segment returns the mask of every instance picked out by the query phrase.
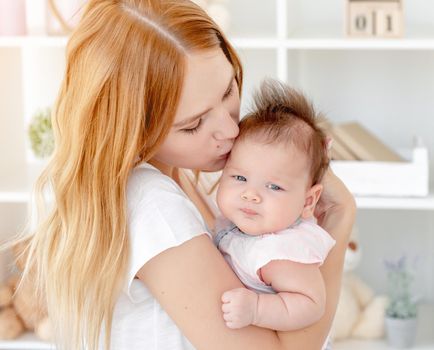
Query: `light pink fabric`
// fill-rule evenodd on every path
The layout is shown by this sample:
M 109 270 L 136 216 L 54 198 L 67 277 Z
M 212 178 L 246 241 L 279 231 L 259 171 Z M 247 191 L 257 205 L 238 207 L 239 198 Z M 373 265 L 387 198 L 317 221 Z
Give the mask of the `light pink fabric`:
M 270 233 L 257 236 L 248 235 L 242 232 L 232 225 L 227 227 L 228 233 L 223 236 L 217 246 L 240 279 L 248 288 L 258 292 L 267 293 L 274 293 L 273 289 L 262 281 L 258 275 L 258 270 L 273 260 L 288 260 L 301 263 L 312 264 L 317 263 L 321 265 L 324 261 L 332 247 L 335 245 L 335 240 L 324 230 L 313 221 L 308 221 L 304 220 L 292 227 L 275 233 Z M 222 230 L 222 221 L 219 221 L 220 233 Z

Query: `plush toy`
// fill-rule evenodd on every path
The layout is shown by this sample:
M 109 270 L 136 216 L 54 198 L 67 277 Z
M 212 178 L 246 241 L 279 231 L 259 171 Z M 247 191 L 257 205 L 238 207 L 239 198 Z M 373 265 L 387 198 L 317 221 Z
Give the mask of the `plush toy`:
M 52 340 L 52 332 L 49 325 L 50 325 L 46 308 L 42 306 L 38 305 L 35 295 L 34 288 L 31 282 L 27 279 L 23 281 L 21 286 L 14 295 L 13 302 L 14 309 L 22 320 L 26 330 L 34 332 L 37 337 L 45 341 L 49 341 Z
M 17 313 L 23 321 L 26 330 L 34 332 L 36 336 L 43 340 L 48 342 L 53 340 L 53 333 L 47 310 L 45 305 L 40 305 L 36 298 L 34 285 L 32 283 L 31 279 L 27 278 L 21 282 L 21 286 L 16 291 L 13 302 L 14 307 Z M 17 266 L 20 271 L 23 271 L 25 263 L 25 256 L 22 254 L 24 247 L 23 245 L 16 245 L 13 249 L 13 253 L 15 257 Z M 14 282 L 14 288 L 16 288 L 18 283 L 18 277 Z
M 228 0 L 191 0 L 194 2 L 205 10 L 209 15 L 218 24 L 221 29 L 225 32 L 229 30 L 230 21 L 230 17 L 229 12 L 226 5 L 227 5 Z
M 0 339 L 7 340 L 14 339 L 20 335 L 24 332 L 24 327 L 21 321 L 13 307 L 12 300 L 13 302 L 13 291 L 11 287 L 6 284 L 2 284 L 0 287 Z
M 23 281 L 20 288 L 16 290 L 21 275 L 14 274 L 6 283 L 0 285 L 0 339 L 14 339 L 18 337 L 26 331 L 33 331 L 41 340 L 50 341 L 53 339 L 52 332 L 52 328 L 48 318 L 46 308 L 39 306 L 36 299 L 34 287 L 29 279 Z M 17 267 L 22 270 L 23 266 L 23 259 L 17 259 Z M 19 251 L 19 247 L 15 247 L 14 252 L 15 256 Z
M 337 308 L 331 332 L 331 336 L 333 340 L 338 340 L 348 338 L 377 339 L 384 336 L 384 323 L 385 311 L 387 304 L 387 297 L 383 296 L 374 296 L 373 290 L 357 276 L 353 272 L 360 262 L 361 254 L 361 250 L 357 242 L 357 233 L 354 231 L 348 246 L 345 257 L 344 272 L 339 302 Z

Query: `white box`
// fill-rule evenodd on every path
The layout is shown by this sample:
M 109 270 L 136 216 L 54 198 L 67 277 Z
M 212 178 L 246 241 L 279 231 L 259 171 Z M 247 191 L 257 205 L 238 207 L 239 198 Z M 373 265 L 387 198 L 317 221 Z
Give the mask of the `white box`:
M 428 150 L 423 147 L 417 147 L 412 150 L 411 160 L 407 162 L 385 162 L 363 161 L 331 161 L 331 168 L 335 173 L 345 184 L 354 195 L 363 196 L 427 196 L 429 192 L 429 171 Z

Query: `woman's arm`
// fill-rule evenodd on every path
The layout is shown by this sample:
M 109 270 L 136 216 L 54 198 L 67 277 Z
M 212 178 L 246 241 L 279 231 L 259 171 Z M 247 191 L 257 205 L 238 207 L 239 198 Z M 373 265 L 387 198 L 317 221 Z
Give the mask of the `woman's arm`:
M 178 326 L 182 332 L 198 350 L 204 349 L 208 350 L 219 349 L 251 349 L 266 350 L 297 349 L 290 347 L 284 347 L 274 331 L 253 326 L 249 326 L 242 329 L 232 330 L 225 325 L 221 310 L 221 296 L 227 290 L 243 286 L 212 242 L 206 235 L 200 235 L 178 246 L 164 251 L 147 262 L 139 271 L 137 275 L 146 285 L 162 306 Z
M 137 275 L 146 285 L 183 333 L 197 349 L 272 349 L 320 350 L 329 331 L 336 308 L 339 293 L 344 254 L 354 219 L 355 211 L 354 200 L 340 181 L 327 175 L 329 182 L 325 184 L 324 199 L 317 205 L 319 222 L 334 238 L 338 242 L 329 254 L 321 270 L 325 283 L 327 298 L 325 315 L 315 324 L 299 331 L 279 332 L 253 326 L 249 326 L 242 329 L 232 330 L 225 326 L 221 311 L 221 297 L 225 291 L 243 286 L 210 240 L 205 234 L 194 238 L 177 247 L 171 248 L 154 257 L 143 266 Z

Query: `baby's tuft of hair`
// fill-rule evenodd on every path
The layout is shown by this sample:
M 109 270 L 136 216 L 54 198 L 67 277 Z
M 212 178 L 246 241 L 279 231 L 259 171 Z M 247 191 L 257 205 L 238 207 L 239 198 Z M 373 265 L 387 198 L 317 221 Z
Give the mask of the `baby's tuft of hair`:
M 310 174 L 312 185 L 320 182 L 329 165 L 329 160 L 326 147 L 326 135 L 319 125 L 324 117 L 316 112 L 311 102 L 299 91 L 274 79 L 268 79 L 262 82 L 260 89 L 255 92 L 254 97 L 253 109 L 240 122 L 240 132 L 238 138 L 240 140 L 254 136 L 256 140 L 269 144 L 286 143 L 294 146 L 306 155 L 310 161 Z

